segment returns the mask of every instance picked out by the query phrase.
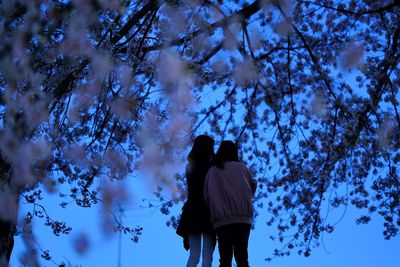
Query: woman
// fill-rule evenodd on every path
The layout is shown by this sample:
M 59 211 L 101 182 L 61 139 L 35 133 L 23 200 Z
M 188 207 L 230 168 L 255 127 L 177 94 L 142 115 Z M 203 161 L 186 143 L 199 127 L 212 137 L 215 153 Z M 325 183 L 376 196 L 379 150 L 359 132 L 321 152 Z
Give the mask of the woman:
M 209 209 L 204 199 L 203 193 L 205 177 L 211 165 L 211 161 L 214 155 L 214 141 L 211 137 L 204 135 L 200 135 L 195 140 L 192 149 L 188 156 L 188 164 L 186 167 L 186 175 L 188 190 L 188 198 L 182 209 L 181 218 L 176 233 L 184 238 L 184 248 L 190 250 L 190 254 L 187 263 L 186 267 L 196 267 L 200 260 L 201 242 L 203 240 L 202 253 L 202 267 L 211 267 L 213 253 L 215 246 L 215 234 L 210 219 Z
M 256 182 L 245 165 L 238 160 L 238 150 L 236 145 L 231 141 L 223 141 L 218 150 L 214 160 L 214 166 L 210 168 L 206 177 L 204 192 L 204 197 L 210 208 L 211 220 L 217 235 L 220 258 L 220 267 L 232 267 L 232 257 L 234 256 L 238 267 L 249 267 L 247 250 L 253 212 L 252 201 L 252 197 L 256 189 Z

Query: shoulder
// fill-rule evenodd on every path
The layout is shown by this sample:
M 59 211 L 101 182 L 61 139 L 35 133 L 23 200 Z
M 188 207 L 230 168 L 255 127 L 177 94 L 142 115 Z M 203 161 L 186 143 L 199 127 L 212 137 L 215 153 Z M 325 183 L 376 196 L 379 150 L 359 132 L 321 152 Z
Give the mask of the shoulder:
M 249 170 L 247 166 L 247 165 L 242 162 L 237 162 L 238 166 L 240 166 L 240 168 L 242 168 L 248 171 Z
M 193 161 L 189 161 L 186 166 L 186 172 L 188 173 L 192 173 L 198 171 L 199 168 L 201 168 L 201 164 L 198 163 L 200 162 Z
M 231 161 L 224 164 L 228 165 L 227 166 L 227 167 L 235 169 L 247 169 L 246 165 L 244 163 L 235 161 Z
M 192 169 L 192 164 L 188 163 L 185 168 L 185 170 L 186 174 L 190 173 Z
M 196 172 L 196 168 L 195 164 L 194 164 L 190 162 L 186 165 L 186 170 L 185 168 L 186 174 L 186 178 L 189 179 L 193 179 L 193 175 L 194 176 Z
M 208 169 L 207 176 L 218 176 L 219 174 L 220 173 L 224 170 L 222 169 L 217 167 L 217 166 L 214 165 L 212 166 Z
M 212 173 L 216 171 L 217 169 L 218 168 L 214 165 L 212 166 L 210 166 L 209 170 L 208 168 L 208 173 Z

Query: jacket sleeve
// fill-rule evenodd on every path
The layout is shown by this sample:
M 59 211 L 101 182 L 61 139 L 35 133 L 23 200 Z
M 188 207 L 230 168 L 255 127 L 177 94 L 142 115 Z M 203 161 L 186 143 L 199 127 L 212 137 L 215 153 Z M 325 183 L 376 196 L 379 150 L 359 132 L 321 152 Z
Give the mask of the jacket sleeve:
M 251 188 L 251 189 L 254 196 L 257 186 L 257 181 L 254 179 L 253 178 L 251 173 L 247 167 L 245 165 L 245 172 Z

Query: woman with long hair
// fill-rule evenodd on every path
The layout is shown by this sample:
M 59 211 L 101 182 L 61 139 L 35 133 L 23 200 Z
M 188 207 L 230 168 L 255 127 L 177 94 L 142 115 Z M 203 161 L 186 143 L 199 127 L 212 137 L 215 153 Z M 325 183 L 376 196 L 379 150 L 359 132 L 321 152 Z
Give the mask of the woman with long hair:
M 220 267 L 231 267 L 233 254 L 238 267 L 248 267 L 248 243 L 253 214 L 252 197 L 255 192 L 257 184 L 247 167 L 243 163 L 239 161 L 237 146 L 231 141 L 223 141 L 218 150 L 214 160 L 214 165 L 210 168 L 206 177 L 204 192 L 205 199 L 209 206 L 212 223 L 217 235 L 220 258 Z
M 210 137 L 206 135 L 199 135 L 195 140 L 192 148 L 188 156 L 188 163 L 186 167 L 186 178 L 188 190 L 188 197 L 183 207 L 181 216 L 177 230 L 177 234 L 183 237 L 185 249 L 189 250 L 190 252 L 186 267 L 196 267 L 200 260 L 200 254 L 202 257 L 202 267 L 211 267 L 213 254 L 215 246 L 215 234 L 210 219 L 209 209 L 204 199 L 203 193 L 205 177 L 211 165 L 211 161 L 214 155 L 214 140 Z

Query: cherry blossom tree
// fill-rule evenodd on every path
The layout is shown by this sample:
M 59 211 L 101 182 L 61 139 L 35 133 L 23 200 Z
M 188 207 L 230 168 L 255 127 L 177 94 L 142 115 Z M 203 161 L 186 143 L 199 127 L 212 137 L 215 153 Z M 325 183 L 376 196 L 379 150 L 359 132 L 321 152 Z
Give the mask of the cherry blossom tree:
M 400 185 L 398 165 L 400 160 L 399 69 L 400 1 L 281 0 L 216 1 L 212 0 L 148 0 L 144 1 L 116 0 L 48 0 L 38 1 L 11 0 L 0 2 L 0 110 L 1 118 L 0 141 L 0 225 L 0 256 L 2 261 L 7 261 L 11 252 L 21 201 L 33 208 L 17 226 L 31 248 L 24 260 L 32 266 L 38 266 L 34 246 L 29 236 L 33 236 L 31 222 L 35 219 L 43 219 L 56 235 L 70 233 L 70 227 L 47 214 L 42 190 L 59 193 L 62 208 L 72 199 L 76 205 L 89 208 L 100 202 L 108 215 L 114 202 L 124 200 L 126 192 L 115 184 L 125 181 L 128 174 L 142 168 L 151 172 L 159 188 L 157 195 L 166 187 L 173 191 L 178 188 L 176 198 L 163 202 L 163 212 L 185 197 L 183 178 L 166 171 L 195 135 L 206 131 L 218 140 L 228 138 L 236 141 L 240 147 L 242 158 L 250 166 L 259 183 L 255 204 L 259 213 L 267 213 L 270 218 L 266 224 L 276 231 L 272 238 L 284 246 L 273 252 L 275 256 L 287 255 L 293 250 L 306 256 L 318 245 L 322 234 L 334 231 L 336 219 L 329 216 L 332 210 L 343 210 L 350 204 L 365 212 L 356 223 L 366 223 L 376 215 L 384 217 L 384 238 L 389 239 L 397 235 L 400 224 Z M 140 234 L 140 228 L 127 227 L 110 220 L 116 229 L 132 234 L 134 241 Z M 41 257 L 52 259 L 46 250 Z

